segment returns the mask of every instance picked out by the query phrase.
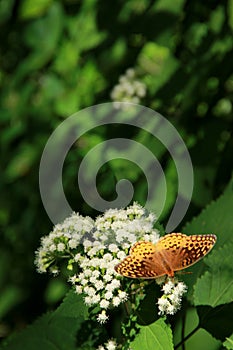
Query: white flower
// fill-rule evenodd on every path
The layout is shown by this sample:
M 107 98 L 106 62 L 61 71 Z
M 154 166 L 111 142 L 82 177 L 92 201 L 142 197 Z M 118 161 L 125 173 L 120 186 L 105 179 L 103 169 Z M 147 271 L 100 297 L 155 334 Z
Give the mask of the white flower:
M 92 299 L 92 303 L 95 304 L 99 303 L 101 298 L 99 294 L 94 294 L 96 295 L 93 295 Z
M 122 249 L 127 250 L 129 249 L 131 245 L 128 243 L 124 242 L 123 244 L 122 242 Z
M 130 244 L 132 244 L 136 242 L 136 238 L 135 234 L 129 234 L 128 236 L 128 240 Z
M 112 299 L 113 295 L 113 293 L 109 291 L 107 292 L 106 292 L 104 297 L 105 297 L 106 300 Z
M 86 268 L 83 273 L 85 277 L 91 277 L 92 275 L 92 270 L 90 268 Z
M 77 262 L 81 260 L 82 256 L 80 253 L 76 253 L 78 254 L 75 254 L 74 259 L 75 262 Z
M 100 302 L 100 307 L 103 309 L 107 309 L 109 305 L 109 301 L 105 299 L 102 299 Z
M 119 249 L 117 245 L 115 244 L 110 244 L 108 247 L 109 251 L 113 253 L 115 253 L 119 252 Z
M 173 292 L 174 293 L 169 295 L 169 300 L 175 305 L 176 303 L 176 305 L 181 303 L 181 298 L 177 293 Z
M 65 244 L 63 243 L 59 243 L 57 246 L 57 250 L 61 252 L 65 250 Z
M 135 70 L 132 68 L 128 68 L 126 71 L 126 76 L 129 78 L 134 78 L 135 76 Z
M 93 244 L 90 240 L 86 239 L 83 241 L 83 245 L 85 249 L 89 248 L 93 246 Z
M 97 321 L 101 324 L 107 323 L 105 322 L 107 321 L 109 317 L 110 316 L 106 315 L 106 311 L 104 310 L 103 310 L 102 311 L 97 317 Z
M 84 286 L 88 284 L 88 279 L 83 278 L 85 279 L 80 280 L 80 284 Z
M 157 230 L 152 230 L 150 234 L 150 239 L 149 239 L 152 243 L 156 244 L 154 243 L 157 243 L 160 238 L 160 236 Z
M 82 286 L 78 285 L 76 285 L 75 288 L 77 294 L 82 294 L 83 293 L 83 289 Z
M 158 299 L 158 303 L 159 313 L 161 315 L 168 314 L 172 315 L 176 313 L 180 308 L 181 306 L 182 296 L 187 290 L 187 286 L 182 282 L 178 282 L 178 281 L 174 279 L 167 282 L 166 282 L 162 288 L 162 290 L 164 293 L 162 297 Z
M 161 315 L 165 314 L 167 310 L 170 305 L 170 302 L 165 298 L 162 297 L 158 299 L 159 315 Z
M 166 313 L 172 315 L 174 315 L 176 313 L 177 309 L 178 308 L 174 305 L 170 304 L 167 309 Z
M 93 267 L 99 267 L 100 263 L 100 259 L 96 257 L 94 257 L 89 260 L 88 261 L 87 265 L 89 265 Z M 86 267 L 84 266 L 80 266 L 84 268 Z
M 110 284 L 107 285 L 106 288 L 108 291 L 113 291 L 114 289 L 118 289 L 120 286 L 120 281 L 117 279 L 113 279 Z
M 89 296 L 85 296 L 84 300 L 85 304 L 89 306 L 92 305 L 92 298 Z
M 175 292 L 176 290 L 178 294 L 183 294 L 187 291 L 187 287 L 183 282 L 179 282 L 175 288 Z
M 119 260 L 123 260 L 126 256 L 126 255 L 124 251 L 120 251 L 117 253 L 117 257 Z
M 117 296 L 113 297 L 112 303 L 114 307 L 115 306 L 116 307 L 120 305 L 121 301 L 121 299 Z
M 51 244 L 49 248 L 50 253 L 51 252 L 54 252 L 56 249 L 56 245 L 55 244 Z
M 103 259 L 105 263 L 107 262 L 111 262 L 113 258 L 112 254 L 108 253 L 107 253 L 103 255 Z
M 72 247 L 72 249 L 77 247 L 79 243 L 77 239 L 70 239 L 68 244 L 71 249 Z
M 123 241 L 125 234 L 126 233 L 122 230 L 118 230 L 116 233 L 116 240 L 119 244 L 120 243 Z
M 91 284 L 95 285 L 97 285 L 95 284 L 99 282 L 97 278 L 93 276 L 90 276 L 89 280 Z
M 105 344 L 104 343 L 105 347 L 102 345 L 101 345 L 96 349 L 99 350 L 116 350 L 117 348 L 117 344 L 115 340 L 112 339 L 108 340 Z
M 119 299 L 120 297 L 121 302 L 125 302 L 128 298 L 128 296 L 126 292 L 124 291 L 119 290 L 118 293 Z
M 92 271 L 92 276 L 96 278 L 98 278 L 100 275 L 100 271 L 96 270 Z
M 127 102 L 138 103 L 139 103 L 141 98 L 145 96 L 146 92 L 146 85 L 137 79 L 135 70 L 133 68 L 127 69 L 125 74 L 120 76 L 119 79 L 119 84 L 115 85 L 110 95 L 111 99 L 116 102 L 113 105 L 117 108 L 124 108 L 124 106 L 115 101 Z
M 95 289 L 93 287 L 85 286 L 84 289 L 83 289 L 86 294 L 92 297 L 95 293 Z
M 92 296 L 86 296 L 84 299 L 85 303 L 89 306 L 96 304 L 100 301 L 100 296 L 98 295 L 94 295 Z
M 84 280 L 85 279 L 85 275 L 82 271 L 80 274 L 79 272 L 78 279 L 80 280 Z
M 109 350 L 115 350 L 117 346 L 115 341 L 113 340 L 109 340 L 106 344 L 105 342 L 106 349 Z
M 112 281 L 113 277 L 112 274 L 106 273 L 103 277 L 103 279 L 107 282 L 108 282 Z
M 75 275 L 71 276 L 70 276 L 68 280 L 70 282 L 72 283 L 70 284 L 75 284 L 78 280 L 77 276 Z
M 169 282 L 165 283 L 163 287 L 162 286 L 162 290 L 164 291 L 164 294 L 170 294 L 174 288 L 174 283 L 171 281 L 167 281 Z

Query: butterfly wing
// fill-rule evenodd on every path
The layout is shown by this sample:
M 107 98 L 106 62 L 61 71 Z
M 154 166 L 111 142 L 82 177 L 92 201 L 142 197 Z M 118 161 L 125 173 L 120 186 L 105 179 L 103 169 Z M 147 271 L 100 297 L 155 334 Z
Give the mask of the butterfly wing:
M 217 238 L 214 234 L 200 235 L 192 235 L 188 236 L 184 234 L 178 233 L 171 233 L 161 238 L 156 245 L 156 251 L 160 252 L 163 259 L 171 269 L 171 270 L 176 271 L 181 270 L 188 267 L 192 265 L 198 261 L 210 252 L 216 242 Z
M 125 258 L 122 262 L 115 266 L 115 271 L 121 275 L 126 277 L 135 278 L 143 278 L 145 279 L 156 278 L 165 274 L 165 273 L 160 264 L 158 260 L 156 263 L 155 255 L 156 253 L 154 244 L 150 242 L 146 242 L 138 242 L 133 245 L 130 251 L 130 255 Z M 153 261 L 153 264 L 150 263 Z

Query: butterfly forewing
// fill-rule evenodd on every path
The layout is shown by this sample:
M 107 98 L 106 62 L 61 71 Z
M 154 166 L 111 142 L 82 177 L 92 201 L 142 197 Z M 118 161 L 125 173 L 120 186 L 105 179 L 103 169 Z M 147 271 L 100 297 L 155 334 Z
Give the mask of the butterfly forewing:
M 131 247 L 130 251 L 130 255 L 140 258 L 147 258 L 153 256 L 153 255 L 155 251 L 155 246 L 152 242 L 140 241 L 138 242 L 137 242 Z
M 181 233 L 172 233 L 164 236 L 156 243 L 155 247 L 156 251 L 166 250 L 173 251 L 179 251 L 179 249 L 185 245 L 189 236 L 186 235 Z
M 187 236 L 187 239 L 184 246 L 181 251 L 181 257 L 182 255 L 181 264 L 182 264 L 181 269 L 184 268 L 188 267 L 192 265 L 208 254 L 213 247 L 216 242 L 216 236 L 214 235 L 208 234 L 210 235 L 195 235 Z

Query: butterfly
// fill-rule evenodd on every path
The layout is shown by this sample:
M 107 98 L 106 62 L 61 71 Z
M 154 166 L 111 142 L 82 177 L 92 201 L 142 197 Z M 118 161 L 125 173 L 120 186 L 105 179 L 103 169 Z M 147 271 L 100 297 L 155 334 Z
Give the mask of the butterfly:
M 123 276 L 131 278 L 139 278 L 150 279 L 160 277 L 166 275 L 173 278 L 176 271 L 182 270 L 194 264 L 210 252 L 216 242 L 217 238 L 215 234 L 195 235 L 190 235 L 190 236 L 180 233 L 171 233 L 164 236 L 155 244 L 151 242 L 141 241 L 135 243 L 131 248 L 129 254 L 125 259 L 115 266 L 115 271 Z

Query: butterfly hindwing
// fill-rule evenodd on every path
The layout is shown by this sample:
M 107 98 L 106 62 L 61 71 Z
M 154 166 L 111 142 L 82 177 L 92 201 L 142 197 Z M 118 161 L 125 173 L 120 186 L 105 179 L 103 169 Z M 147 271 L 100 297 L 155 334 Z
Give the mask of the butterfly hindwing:
M 155 250 L 155 246 L 152 242 L 147 242 L 141 241 L 143 242 L 136 242 L 130 250 L 130 255 L 125 258 L 122 262 L 115 266 L 115 270 L 120 274 L 127 277 L 136 278 L 143 278 L 147 279 L 151 278 L 155 278 L 164 274 L 158 266 L 152 268 L 150 263 L 154 258 Z

